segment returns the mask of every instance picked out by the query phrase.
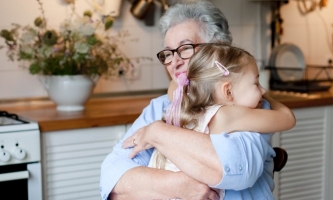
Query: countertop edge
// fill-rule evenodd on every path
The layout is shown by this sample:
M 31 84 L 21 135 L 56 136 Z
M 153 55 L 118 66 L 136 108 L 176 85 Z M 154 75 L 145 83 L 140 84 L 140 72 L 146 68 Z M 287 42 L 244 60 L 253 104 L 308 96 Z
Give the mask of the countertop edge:
M 17 114 L 19 116 L 39 123 L 40 130 L 43 134 L 45 132 L 77 129 L 119 125 L 132 123 L 139 117 L 143 110 L 150 102 L 154 98 L 161 96 L 162 94 L 150 94 L 148 95 L 131 96 L 121 97 L 114 97 L 92 98 L 87 102 L 85 111 L 79 112 L 58 112 L 54 103 L 53 102 L 44 100 L 40 102 L 36 101 L 24 102 L 12 104 L 0 104 L 0 110 L 4 110 L 8 112 Z M 268 95 L 292 109 L 307 108 L 312 107 L 333 105 L 333 92 L 318 93 L 305 96 L 299 95 L 273 92 L 269 92 Z

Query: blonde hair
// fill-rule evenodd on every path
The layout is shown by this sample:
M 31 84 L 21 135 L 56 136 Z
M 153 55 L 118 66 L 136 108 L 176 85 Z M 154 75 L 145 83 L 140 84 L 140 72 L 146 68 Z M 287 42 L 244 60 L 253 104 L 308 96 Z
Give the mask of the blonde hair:
M 189 81 L 189 85 L 183 87 L 183 96 L 181 105 L 180 120 L 180 127 L 191 129 L 195 129 L 197 126 L 199 117 L 203 115 L 208 107 L 216 104 L 217 100 L 216 93 L 216 86 L 222 81 L 228 81 L 234 84 L 240 77 L 240 75 L 249 64 L 255 61 L 252 55 L 240 48 L 221 43 L 214 43 L 210 44 L 205 44 L 197 48 L 197 52 L 190 59 L 187 73 L 187 77 Z M 165 166 L 166 158 L 158 152 L 156 161 L 158 168 L 164 168 Z M 224 76 L 218 66 L 216 66 L 215 61 L 217 61 L 230 71 L 228 76 Z
M 207 107 L 214 105 L 217 102 L 215 88 L 222 81 L 229 81 L 232 83 L 236 82 L 239 77 L 238 76 L 249 63 L 254 61 L 254 57 L 244 50 L 233 46 L 222 44 L 206 44 L 190 59 L 187 76 L 190 83 L 189 87 L 185 87 L 181 108 L 180 125 L 184 128 L 191 124 L 195 124 L 194 129 L 196 126 L 198 117 L 205 113 Z M 229 72 L 229 76 L 224 76 L 219 68 L 216 66 L 215 61 L 217 61 L 227 68 Z

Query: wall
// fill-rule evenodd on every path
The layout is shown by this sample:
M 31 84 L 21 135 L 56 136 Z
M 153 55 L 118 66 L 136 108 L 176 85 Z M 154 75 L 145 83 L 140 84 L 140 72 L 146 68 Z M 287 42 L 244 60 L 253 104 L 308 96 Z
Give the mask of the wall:
M 143 22 L 136 19 L 130 14 L 130 3 L 124 0 L 122 4 L 120 16 L 116 18 L 112 31 L 114 35 L 120 30 L 128 30 L 131 34 L 131 38 L 137 38 L 138 42 L 129 42 L 122 46 L 122 50 L 130 57 L 147 56 L 155 59 L 151 62 L 147 61 L 136 65 L 140 70 L 139 76 L 133 80 L 119 79 L 108 81 L 101 78 L 95 89 L 94 93 L 100 93 L 124 91 L 151 90 L 156 89 L 167 88 L 168 80 L 164 69 L 155 58 L 155 53 L 162 48 L 162 44 L 158 30 L 156 26 L 150 27 L 145 26 Z M 18 67 L 18 63 L 9 62 L 3 49 L 0 53 L 0 99 L 26 98 L 37 97 L 44 97 L 48 95 L 40 83 L 37 76 L 30 75 L 27 71 Z M 0 28 L 9 28 L 11 23 L 15 22 L 23 25 L 32 23 L 35 18 L 39 15 L 38 5 L 36 1 L 32 0 L 26 1 L 12 0 L 14 1 L 6 1 L 2 2 L 2 6 L 0 14 Z M 54 0 L 52 1 L 44 1 L 44 8 L 49 27 L 58 27 L 59 23 L 67 17 L 70 13 L 70 6 L 62 5 L 60 0 Z M 77 13 L 81 13 L 88 8 L 91 8 L 88 3 L 92 0 L 78 0 L 76 4 Z M 161 13 L 156 12 L 156 16 Z
M 153 61 L 146 61 L 136 65 L 139 70 L 139 76 L 133 80 L 119 79 L 106 80 L 100 79 L 94 91 L 95 94 L 102 93 L 128 92 L 135 91 L 157 90 L 167 88 L 169 81 L 164 68 L 156 58 L 155 54 L 163 48 L 161 38 L 156 24 L 160 14 L 160 4 L 156 2 L 155 22 L 155 26 L 145 26 L 143 22 L 134 18 L 129 12 L 131 5 L 129 1 L 123 0 L 121 8 L 121 14 L 116 19 L 112 30 L 115 35 L 118 30 L 127 30 L 131 33 L 131 37 L 140 39 L 136 42 L 125 43 L 122 48 L 129 57 L 146 56 L 153 58 Z M 260 3 L 243 0 L 212 0 L 212 2 L 222 10 L 228 19 L 230 24 L 230 29 L 233 35 L 235 45 L 245 48 L 253 54 L 259 61 L 259 63 L 265 59 L 264 55 L 261 51 L 263 43 L 269 38 L 262 34 L 261 17 L 267 10 L 263 12 Z M 19 63 L 13 62 L 9 62 L 4 49 L 0 50 L 0 100 L 47 97 L 47 93 L 39 81 L 37 76 L 32 76 L 25 70 L 19 67 Z M 32 24 L 33 20 L 39 15 L 38 5 L 36 1 L 32 0 L 10 0 L 12 1 L 1 1 L 0 24 L 0 29 L 9 28 L 11 23 L 15 22 L 23 25 Z M 61 0 L 55 0 L 49 1 L 43 0 L 46 18 L 50 27 L 58 27 L 59 23 L 67 17 L 70 13 L 70 7 L 61 4 Z M 78 13 L 80 13 L 89 7 L 90 0 L 77 0 L 76 7 Z M 0 44 L 3 44 L 3 40 L 0 40 Z M 264 25 L 265 30 L 267 25 Z
M 282 6 L 281 9 L 281 15 L 284 21 L 282 26 L 284 31 L 281 41 L 283 43 L 292 43 L 298 46 L 302 51 L 305 57 L 306 63 L 309 64 L 328 65 L 328 59 L 333 59 L 333 41 L 332 43 L 333 35 L 333 1 L 327 1 L 327 7 L 324 7 L 321 9 L 317 6 L 315 10 L 305 15 L 303 15 L 301 11 L 304 11 L 304 8 L 299 9 L 299 5 L 301 5 L 301 2 L 294 1 L 290 1 L 289 3 Z M 307 1 L 306 4 L 309 9 L 311 1 Z

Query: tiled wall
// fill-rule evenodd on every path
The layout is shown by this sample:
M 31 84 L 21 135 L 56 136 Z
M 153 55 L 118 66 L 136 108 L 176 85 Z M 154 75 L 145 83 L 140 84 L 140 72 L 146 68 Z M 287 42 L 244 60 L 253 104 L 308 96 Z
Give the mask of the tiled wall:
M 169 81 L 164 68 L 155 57 L 156 53 L 162 49 L 162 41 L 156 24 L 160 14 L 160 4 L 156 2 L 155 22 L 155 26 L 145 26 L 143 21 L 138 20 L 130 14 L 131 3 L 127 0 L 123 0 L 121 8 L 121 15 L 116 20 L 112 29 L 115 33 L 119 30 L 128 30 L 133 38 L 139 38 L 138 42 L 132 43 L 126 43 L 122 48 L 129 57 L 145 56 L 153 58 L 153 61 L 147 61 L 143 62 L 138 65 L 139 73 L 138 77 L 132 80 L 122 79 L 114 79 L 108 80 L 100 79 L 94 91 L 96 93 L 124 92 L 163 89 L 167 88 Z M 231 31 L 233 35 L 235 45 L 242 47 L 253 53 L 260 63 L 267 59 L 268 52 L 262 50 L 266 45 L 270 37 L 266 34 L 267 24 L 262 24 L 262 20 L 269 10 L 269 6 L 262 6 L 257 2 L 252 2 L 248 0 L 212 0 L 224 13 L 229 21 Z M 43 97 L 47 97 L 47 94 L 37 77 L 29 74 L 28 71 L 18 67 L 18 63 L 9 62 L 5 54 L 4 48 L 0 52 L 0 100 L 9 99 Z M 7 28 L 13 22 L 24 24 L 31 24 L 39 13 L 37 1 L 33 0 L 12 0 L 10 1 L 2 1 L 0 11 L 0 29 Z M 44 4 L 46 18 L 50 27 L 56 28 L 61 21 L 70 14 L 70 7 L 60 4 L 61 0 L 42 0 Z M 81 0 L 76 3 L 77 12 L 80 13 L 87 8 L 89 8 L 88 2 L 93 0 Z M 3 40 L 0 40 L 0 44 L 3 44 Z
M 147 90 L 162 89 L 167 87 L 169 81 L 164 69 L 155 58 L 155 53 L 162 48 L 162 44 L 159 32 L 156 25 L 149 27 L 144 25 L 144 22 L 136 19 L 130 13 L 131 4 L 127 0 L 123 0 L 121 10 L 120 16 L 115 18 L 115 22 L 112 29 L 114 35 L 120 30 L 128 30 L 131 34 L 130 39 L 138 39 L 137 42 L 127 42 L 122 46 L 122 50 L 130 57 L 135 57 L 144 56 L 153 58 L 153 61 L 145 61 L 135 65 L 139 70 L 138 76 L 134 80 L 122 79 L 116 79 L 108 80 L 100 79 L 95 89 L 94 93 L 100 93 Z M 46 97 L 47 93 L 39 81 L 37 76 L 30 75 L 27 70 L 18 67 L 18 63 L 9 62 L 5 54 L 5 48 L 0 51 L 0 99 L 32 98 L 33 97 Z M 19 1 L 21 0 L 13 0 L 11 1 L 5 1 L 1 2 L 0 23 L 0 28 L 10 28 L 10 23 L 15 22 L 23 25 L 32 24 L 33 20 L 39 15 L 38 5 L 35 0 Z M 48 1 L 44 0 L 45 15 L 48 20 L 48 26 L 58 28 L 60 22 L 70 15 L 70 7 L 65 5 L 61 4 L 61 0 Z M 76 1 L 76 7 L 77 13 L 81 14 L 85 10 L 90 7 L 88 3 L 93 0 L 87 0 L 85 1 Z M 157 9 L 156 18 L 160 16 L 160 9 Z M 4 44 L 2 38 L 0 44 Z

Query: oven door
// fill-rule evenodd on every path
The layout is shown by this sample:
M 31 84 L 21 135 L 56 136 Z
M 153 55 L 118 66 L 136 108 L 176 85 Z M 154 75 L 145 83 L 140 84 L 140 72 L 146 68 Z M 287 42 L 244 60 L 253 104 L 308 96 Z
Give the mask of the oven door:
M 10 165 L 0 166 L 0 177 L 1 199 L 8 200 L 12 199 L 29 200 L 42 200 L 42 188 L 41 165 L 38 161 L 38 163 L 28 163 Z

